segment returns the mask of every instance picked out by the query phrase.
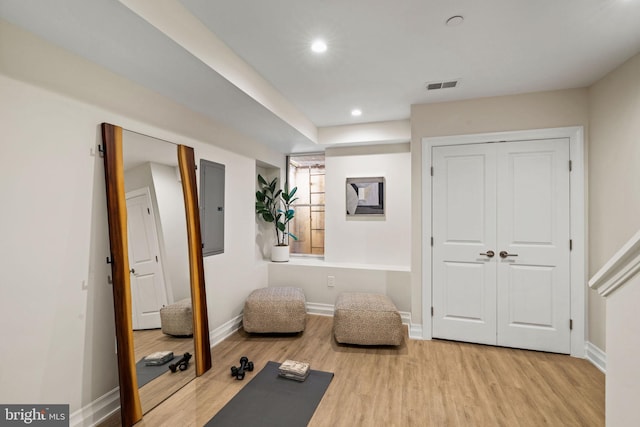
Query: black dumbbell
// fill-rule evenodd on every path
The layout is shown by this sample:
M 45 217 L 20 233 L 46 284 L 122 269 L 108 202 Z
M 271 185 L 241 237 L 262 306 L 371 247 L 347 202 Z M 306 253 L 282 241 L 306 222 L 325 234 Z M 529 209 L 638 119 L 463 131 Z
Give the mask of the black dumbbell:
M 253 362 L 249 361 L 247 357 L 244 356 L 240 358 L 240 367 L 232 366 L 231 369 L 231 375 L 236 377 L 237 380 L 241 380 L 244 379 L 245 371 L 253 371 L 254 367 Z
M 178 369 L 182 371 L 186 370 L 188 367 L 189 361 L 192 356 L 190 353 L 186 352 L 176 363 L 172 364 L 169 365 L 169 369 L 170 369 L 172 373 L 175 373 Z

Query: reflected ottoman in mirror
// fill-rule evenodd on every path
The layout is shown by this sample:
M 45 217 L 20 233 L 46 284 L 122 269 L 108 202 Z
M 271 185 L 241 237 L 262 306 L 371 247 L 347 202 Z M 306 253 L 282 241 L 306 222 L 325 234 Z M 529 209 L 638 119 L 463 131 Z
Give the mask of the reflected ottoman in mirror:
M 164 334 L 180 337 L 187 337 L 193 335 L 193 318 L 191 300 L 189 299 L 184 299 L 175 303 L 160 309 L 161 329 Z

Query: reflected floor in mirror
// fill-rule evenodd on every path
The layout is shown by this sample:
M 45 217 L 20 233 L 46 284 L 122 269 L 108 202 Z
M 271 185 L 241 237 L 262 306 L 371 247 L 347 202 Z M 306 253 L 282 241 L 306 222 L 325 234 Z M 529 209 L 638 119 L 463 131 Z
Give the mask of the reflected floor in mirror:
M 158 351 L 172 351 L 174 354 L 174 359 L 165 363 L 166 372 L 138 389 L 139 391 L 142 407 L 146 413 L 156 406 L 173 393 L 195 378 L 195 368 L 194 361 L 192 358 L 187 369 L 188 370 L 172 373 L 169 369 L 169 365 L 178 361 L 185 352 L 194 353 L 193 337 L 175 337 L 165 334 L 159 329 L 154 329 L 150 330 L 133 331 L 135 347 L 135 360 L 139 361 L 148 355 Z

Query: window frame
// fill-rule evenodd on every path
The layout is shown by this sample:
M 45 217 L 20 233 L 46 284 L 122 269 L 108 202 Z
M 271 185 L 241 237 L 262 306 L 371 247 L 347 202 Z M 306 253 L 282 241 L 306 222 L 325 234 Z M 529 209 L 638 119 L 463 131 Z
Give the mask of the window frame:
M 311 198 L 312 194 L 309 190 L 309 203 L 300 204 L 297 202 L 293 205 L 297 216 L 299 207 L 309 207 L 309 225 L 308 232 L 310 241 L 309 246 L 309 252 L 294 252 L 295 245 L 291 244 L 290 255 L 296 257 L 305 257 L 322 258 L 325 256 L 324 233 L 326 233 L 324 216 L 322 220 L 322 228 L 312 228 L 313 212 L 326 212 L 324 195 L 322 198 L 322 203 L 313 203 Z M 325 152 L 314 152 L 308 153 L 290 154 L 286 156 L 286 178 L 287 186 L 291 188 L 298 185 L 292 177 L 292 168 L 296 168 L 291 163 L 292 158 L 313 157 L 321 156 L 323 161 L 319 164 L 325 172 L 322 176 L 326 176 Z M 323 235 L 322 242 L 322 246 L 313 246 L 313 240 L 312 240 L 313 231 L 322 231 Z M 313 253 L 314 249 L 322 248 L 322 253 Z M 326 194 L 326 190 L 321 193 Z M 293 221 L 297 221 L 295 216 Z M 309 185 L 311 188 L 311 179 Z

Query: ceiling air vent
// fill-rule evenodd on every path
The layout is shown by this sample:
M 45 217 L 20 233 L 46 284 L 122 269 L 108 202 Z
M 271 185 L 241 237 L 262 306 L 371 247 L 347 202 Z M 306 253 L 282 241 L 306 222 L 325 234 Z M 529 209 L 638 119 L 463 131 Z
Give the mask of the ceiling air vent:
M 435 82 L 427 83 L 427 86 L 426 84 L 427 91 L 429 91 L 448 88 L 454 88 L 458 85 L 458 80 L 452 80 L 450 81 Z

